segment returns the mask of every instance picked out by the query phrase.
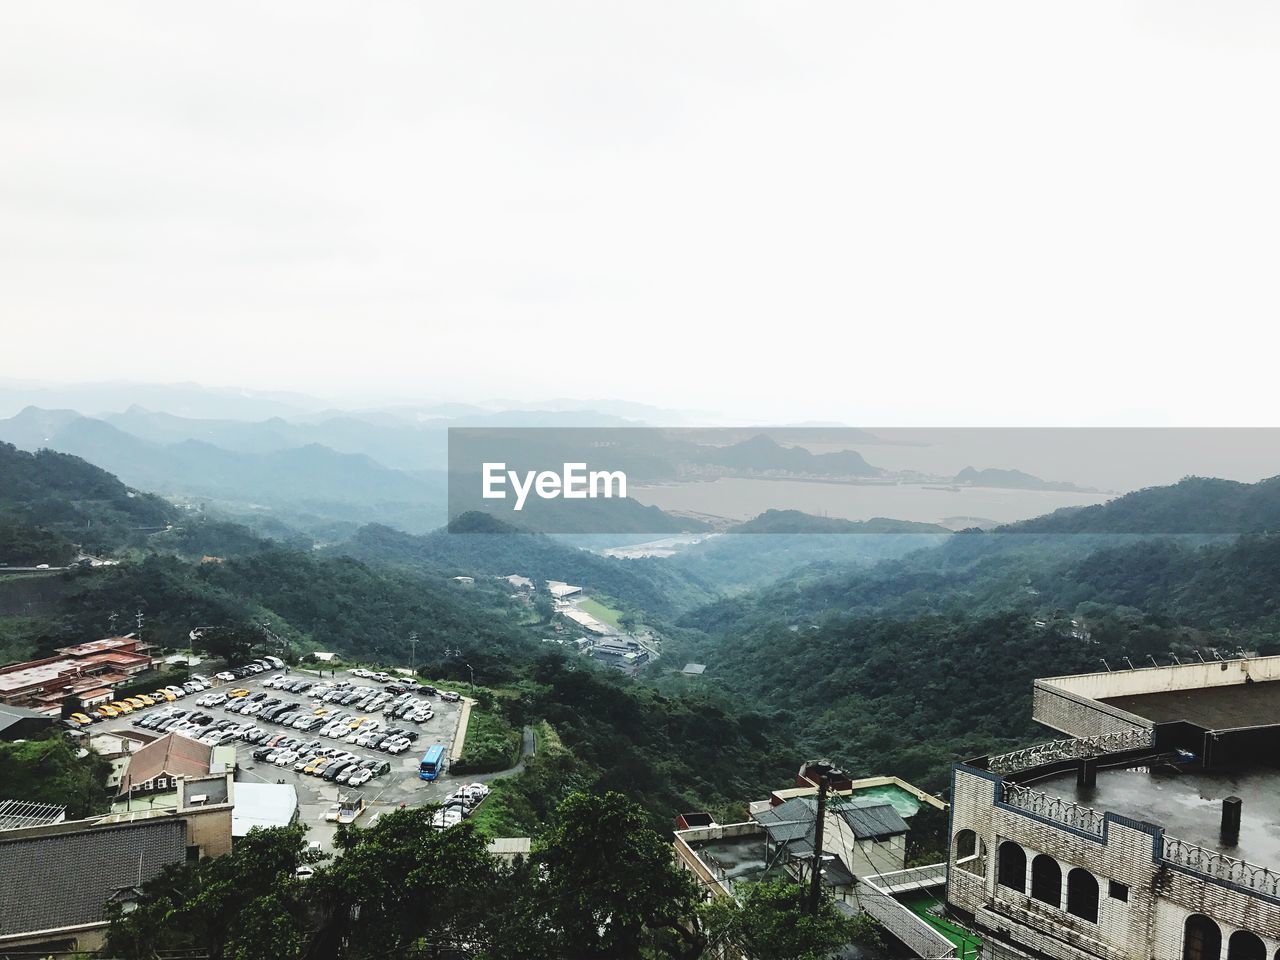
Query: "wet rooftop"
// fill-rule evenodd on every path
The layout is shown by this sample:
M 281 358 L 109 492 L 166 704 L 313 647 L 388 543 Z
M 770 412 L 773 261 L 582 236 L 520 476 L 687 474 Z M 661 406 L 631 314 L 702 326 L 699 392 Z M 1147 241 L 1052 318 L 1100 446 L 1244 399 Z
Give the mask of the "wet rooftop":
M 718 878 L 736 881 L 749 881 L 761 878 L 765 873 L 765 835 L 762 831 L 754 834 L 704 841 L 697 841 L 689 845 L 696 851 L 699 858 L 712 869 Z
M 1224 730 L 1280 723 L 1280 681 L 1263 681 L 1183 690 L 1105 698 L 1102 702 L 1157 723 L 1185 720 L 1209 730 Z
M 1115 813 L 1163 827 L 1167 835 L 1268 867 L 1280 867 L 1280 769 L 1263 768 L 1237 773 L 1202 772 L 1185 768 L 1174 774 L 1153 773 L 1148 767 L 1098 771 L 1095 791 L 1078 790 L 1074 771 L 1031 784 L 1034 789 L 1080 803 L 1099 811 Z M 1234 848 L 1222 845 L 1219 835 L 1222 799 L 1233 795 L 1242 799 L 1242 818 L 1239 842 Z

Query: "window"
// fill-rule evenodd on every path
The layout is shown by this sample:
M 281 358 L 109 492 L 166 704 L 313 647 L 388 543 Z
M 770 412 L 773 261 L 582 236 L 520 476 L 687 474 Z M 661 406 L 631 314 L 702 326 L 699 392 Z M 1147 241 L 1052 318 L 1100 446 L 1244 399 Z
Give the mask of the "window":
M 1267 951 L 1264 943 L 1259 937 L 1248 931 L 1241 930 L 1232 934 L 1229 941 L 1227 960 L 1266 960 Z
M 1031 897 L 1055 907 L 1061 907 L 1061 897 L 1062 879 L 1060 867 L 1053 858 L 1045 854 L 1040 854 L 1033 859 L 1031 869 Z
M 1067 912 L 1091 923 L 1097 923 L 1098 917 L 1099 891 L 1097 880 L 1085 869 L 1075 868 L 1069 871 L 1067 878 Z
M 955 839 L 955 847 L 954 858 L 957 868 L 979 876 L 986 876 L 986 855 L 985 846 L 972 830 L 965 829 L 957 832 Z
M 1026 855 L 1020 845 L 1011 841 L 1005 841 L 998 847 L 998 881 L 1000 885 L 1016 890 L 1021 893 L 1025 893 L 1026 885 Z
M 1124 902 L 1128 902 L 1129 894 L 1129 889 L 1127 885 L 1111 880 L 1109 883 L 1109 898 Z
M 1217 924 L 1209 917 L 1198 914 L 1189 915 L 1184 924 L 1184 932 L 1182 960 L 1219 960 L 1221 953 L 1221 933 Z

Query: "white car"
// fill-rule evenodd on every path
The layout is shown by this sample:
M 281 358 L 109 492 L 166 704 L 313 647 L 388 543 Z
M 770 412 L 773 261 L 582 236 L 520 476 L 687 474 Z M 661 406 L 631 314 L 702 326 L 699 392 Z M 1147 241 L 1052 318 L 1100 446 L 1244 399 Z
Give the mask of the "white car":
M 281 767 L 287 766 L 297 760 L 299 755 L 294 750 L 290 749 L 280 754 L 271 762 L 275 765 Z
M 369 781 L 372 777 L 372 770 L 365 768 L 358 771 L 348 779 L 348 785 L 358 787 Z
M 215 675 L 217 679 L 227 682 L 235 681 L 236 677 L 235 674 L 229 671 L 222 671 Z

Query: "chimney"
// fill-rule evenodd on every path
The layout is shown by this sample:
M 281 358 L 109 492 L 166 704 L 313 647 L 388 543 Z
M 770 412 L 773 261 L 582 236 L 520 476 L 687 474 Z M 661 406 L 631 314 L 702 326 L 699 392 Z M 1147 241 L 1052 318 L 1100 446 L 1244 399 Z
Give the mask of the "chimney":
M 1091 790 L 1096 787 L 1098 761 L 1096 757 L 1088 757 L 1080 760 L 1077 766 L 1077 787 L 1083 790 Z
M 1224 846 L 1233 847 L 1238 843 L 1241 822 L 1242 802 L 1240 798 L 1235 796 L 1229 796 L 1223 800 L 1222 808 L 1220 838 Z

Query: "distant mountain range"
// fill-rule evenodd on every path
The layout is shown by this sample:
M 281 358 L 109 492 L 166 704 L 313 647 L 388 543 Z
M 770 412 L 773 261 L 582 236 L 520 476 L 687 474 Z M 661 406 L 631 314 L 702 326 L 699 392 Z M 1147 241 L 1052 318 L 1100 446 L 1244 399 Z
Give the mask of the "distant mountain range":
M 1082 487 L 1070 482 L 1047 481 L 1019 470 L 990 468 L 980 470 L 968 465 L 953 478 L 953 482 L 963 485 L 997 488 L 1031 490 L 1049 490 L 1093 493 L 1097 492 L 1094 488 Z

